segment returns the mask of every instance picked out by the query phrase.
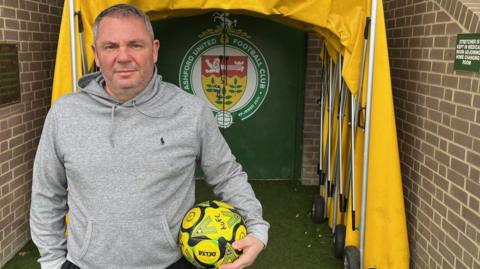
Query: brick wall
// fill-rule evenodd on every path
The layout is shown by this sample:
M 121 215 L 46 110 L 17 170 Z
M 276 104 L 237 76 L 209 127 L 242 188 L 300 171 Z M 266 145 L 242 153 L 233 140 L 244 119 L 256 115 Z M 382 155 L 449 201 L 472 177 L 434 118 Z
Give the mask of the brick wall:
M 480 33 L 480 11 L 478 1 L 444 0 L 421 1 L 401 0 L 384 0 L 397 125 L 408 226 L 412 268 L 480 268 L 480 73 L 453 71 L 454 48 L 457 33 Z M 319 113 L 316 101 L 320 93 L 320 59 L 317 54 L 321 46 L 321 39 L 309 35 L 305 88 L 304 138 L 301 180 L 303 184 L 318 184 L 317 174 Z
M 407 215 L 412 268 L 480 268 L 480 211 L 479 207 L 480 189 L 480 73 L 453 71 L 454 51 L 457 33 L 480 33 L 480 10 L 478 1 L 462 0 L 433 0 L 429 1 L 395 0 L 384 0 L 392 76 L 404 191 Z
M 0 106 L 0 234 L 0 267 L 5 263 L 30 239 L 29 224 L 29 210 L 33 159 L 46 113 L 50 104 L 51 88 L 61 12 L 63 5 L 63 0 L 0 0 L 0 41 L 19 45 L 19 60 L 21 91 L 21 102 L 15 104 Z
M 320 110 L 317 101 L 320 96 L 320 84 L 321 62 L 319 53 L 322 46 L 322 42 L 320 38 L 313 34 L 308 34 L 307 55 L 305 77 L 304 114 L 302 160 L 301 183 L 307 185 L 319 185 L 319 179 L 317 173 L 317 166 L 319 155 L 319 146 Z

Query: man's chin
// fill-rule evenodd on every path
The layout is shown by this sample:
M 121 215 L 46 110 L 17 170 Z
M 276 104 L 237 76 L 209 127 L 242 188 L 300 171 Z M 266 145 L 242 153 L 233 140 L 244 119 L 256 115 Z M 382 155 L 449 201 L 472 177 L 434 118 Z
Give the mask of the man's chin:
M 132 83 L 116 83 L 115 86 L 115 88 L 121 91 L 135 91 L 139 86 L 138 84 Z
M 116 80 L 115 85 L 119 88 L 123 88 L 127 89 L 130 88 L 134 88 L 139 85 L 139 83 L 131 78 L 120 78 Z

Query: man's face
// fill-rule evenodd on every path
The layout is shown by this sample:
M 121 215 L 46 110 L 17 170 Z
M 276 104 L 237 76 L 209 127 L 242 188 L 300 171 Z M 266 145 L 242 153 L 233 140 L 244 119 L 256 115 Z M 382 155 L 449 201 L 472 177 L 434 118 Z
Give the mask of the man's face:
M 93 47 L 94 51 L 96 64 L 100 69 L 105 79 L 107 92 L 114 97 L 122 101 L 125 101 L 135 96 L 144 89 L 153 76 L 154 65 L 157 61 L 159 46 L 159 40 L 153 40 L 147 29 L 143 20 L 136 17 L 104 17 L 99 26 L 97 38 Z

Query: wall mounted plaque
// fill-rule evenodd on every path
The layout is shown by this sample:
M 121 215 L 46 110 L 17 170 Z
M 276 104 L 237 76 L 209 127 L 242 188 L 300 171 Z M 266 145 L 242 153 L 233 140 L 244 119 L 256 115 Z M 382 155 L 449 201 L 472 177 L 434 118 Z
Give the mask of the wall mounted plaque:
M 471 33 L 469 34 L 457 34 L 457 40 L 455 54 L 454 70 L 460 70 L 474 72 L 480 72 L 480 33 Z
M 18 44 L 4 43 L 0 43 L 0 106 L 7 104 L 14 103 L 20 101 L 20 88 L 19 71 L 18 48 Z

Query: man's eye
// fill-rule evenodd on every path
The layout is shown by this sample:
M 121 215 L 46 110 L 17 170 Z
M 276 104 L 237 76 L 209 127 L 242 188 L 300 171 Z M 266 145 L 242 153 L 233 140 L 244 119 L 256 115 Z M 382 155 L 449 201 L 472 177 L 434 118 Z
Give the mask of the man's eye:
M 116 48 L 117 47 L 113 44 L 108 44 L 104 46 L 104 49 L 108 50 L 112 50 Z
M 141 44 L 135 43 L 136 44 L 132 44 L 131 47 L 134 48 L 139 49 L 137 48 L 142 48 L 143 46 Z

